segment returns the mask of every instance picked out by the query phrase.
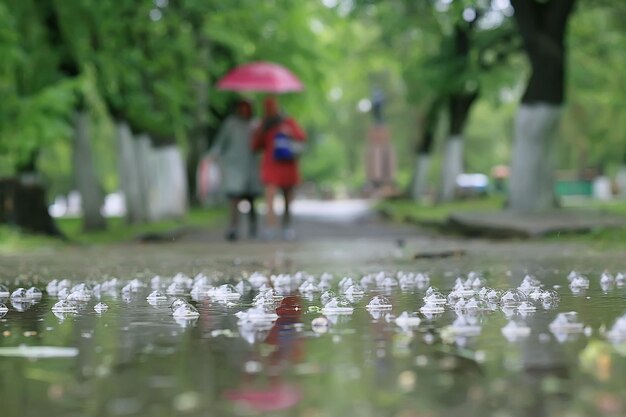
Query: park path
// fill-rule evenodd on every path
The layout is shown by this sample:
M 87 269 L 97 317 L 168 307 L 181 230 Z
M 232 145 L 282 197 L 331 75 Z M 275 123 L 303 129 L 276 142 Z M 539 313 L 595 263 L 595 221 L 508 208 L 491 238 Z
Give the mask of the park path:
M 361 270 L 389 266 L 412 269 L 420 267 L 456 270 L 498 268 L 502 271 L 517 270 L 533 270 L 544 268 L 580 269 L 600 265 L 604 268 L 617 267 L 609 251 L 592 248 L 582 244 L 545 240 L 503 240 L 475 239 L 445 235 L 409 224 L 398 224 L 387 221 L 378 215 L 371 200 L 340 200 L 328 201 L 303 199 L 295 201 L 293 206 L 294 222 L 298 237 L 295 241 L 286 242 L 280 240 L 267 242 L 242 239 L 234 243 L 224 242 L 223 235 L 224 225 L 218 228 L 195 230 L 181 237 L 173 247 L 204 248 L 211 258 L 242 264 L 262 265 L 277 269 L 283 267 L 322 268 L 326 267 L 344 270 Z
M 411 225 L 403 225 L 387 222 L 380 218 L 374 207 L 375 202 L 371 200 L 360 199 L 340 200 L 323 200 L 299 199 L 294 201 L 292 210 L 294 227 L 297 234 L 297 242 L 346 239 L 397 239 L 425 237 L 428 233 Z M 194 230 L 190 231 L 180 238 L 179 242 L 213 242 L 223 240 L 223 232 L 226 226 L 222 224 L 217 227 Z M 246 230 L 246 216 L 242 216 L 242 231 Z M 281 213 L 280 204 L 277 212 Z
M 136 276 L 150 277 L 155 274 L 167 276 L 182 272 L 192 275 L 201 272 L 238 277 L 243 271 L 266 270 L 284 272 L 302 269 L 315 273 L 331 271 L 337 274 L 347 274 L 381 270 L 422 270 L 453 274 L 475 270 L 503 276 L 530 271 L 540 274 L 546 270 L 599 270 L 626 271 L 626 264 L 619 249 L 595 248 L 585 244 L 551 240 L 501 240 L 471 239 L 441 235 L 409 225 L 389 223 L 378 217 L 370 202 L 362 200 L 332 201 L 300 200 L 294 204 L 295 228 L 299 236 L 297 240 L 288 242 L 278 240 L 270 242 L 244 239 L 234 243 L 223 241 L 224 225 L 190 230 L 180 236 L 153 242 L 134 241 L 105 246 L 78 246 L 60 247 L 0 257 L 0 279 L 11 280 L 21 276 L 45 280 L 64 277 L 75 279 L 100 278 L 104 275 L 125 278 Z M 428 256 L 446 253 L 455 253 L 450 257 Z

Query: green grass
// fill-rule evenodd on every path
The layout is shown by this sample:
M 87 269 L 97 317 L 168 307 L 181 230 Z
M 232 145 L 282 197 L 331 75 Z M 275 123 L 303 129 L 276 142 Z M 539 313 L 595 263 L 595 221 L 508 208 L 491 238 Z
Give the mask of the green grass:
M 57 219 L 58 228 L 67 236 L 68 241 L 41 235 L 29 234 L 7 226 L 0 226 L 0 253 L 12 253 L 38 249 L 42 249 L 79 244 L 90 245 L 99 245 L 112 244 L 130 241 L 140 235 L 155 233 L 164 233 L 181 228 L 195 227 L 199 228 L 215 226 L 225 215 L 225 209 L 219 208 L 210 209 L 192 209 L 184 218 L 173 220 L 166 220 L 147 224 L 129 225 L 122 218 L 112 218 L 107 220 L 107 230 L 95 232 L 82 232 L 82 219 Z
M 454 212 L 471 211 L 494 211 L 502 209 L 504 205 L 504 199 L 500 197 L 490 197 L 485 199 L 469 200 L 433 205 L 418 204 L 409 200 L 387 200 L 378 204 L 378 208 L 387 215 L 392 221 L 417 223 L 424 225 L 443 225 L 449 215 Z M 601 229 L 585 233 L 576 233 L 552 235 L 543 238 L 547 240 L 588 243 L 599 247 L 626 246 L 626 229 L 611 228 L 613 229 Z M 609 202 L 589 201 L 573 206 L 567 207 L 568 210 L 589 210 L 600 211 L 615 215 L 622 216 L 626 219 L 626 201 L 613 201 Z
M 608 248 L 616 246 L 621 247 L 626 246 L 626 229 L 614 228 L 607 229 L 603 228 L 583 234 L 568 234 L 548 237 L 552 240 L 564 240 L 573 242 L 590 243 L 599 248 Z M 626 201 L 616 200 L 610 202 L 594 201 L 587 202 L 570 208 L 574 210 L 590 210 L 599 211 L 618 216 L 623 216 L 626 220 Z
M 609 248 L 617 246 L 622 247 L 626 246 L 626 229 L 602 229 L 600 230 L 591 231 L 587 233 L 571 234 L 561 234 L 547 237 L 546 239 L 557 241 L 577 242 L 593 244 L 598 248 Z
M 84 232 L 82 229 L 82 219 L 59 219 L 57 223 L 61 231 L 67 236 L 70 241 L 87 244 L 112 244 L 131 240 L 139 235 L 155 233 L 163 233 L 181 228 L 194 227 L 209 227 L 214 225 L 220 221 L 224 216 L 225 210 L 221 208 L 204 209 L 194 208 L 183 218 L 179 219 L 165 220 L 147 224 L 128 225 L 123 218 L 110 218 L 107 222 L 107 230 L 92 232 Z
M 601 211 L 612 214 L 619 215 L 626 217 L 626 201 L 620 200 L 616 200 L 607 202 L 599 201 L 592 201 L 571 207 L 574 208 L 587 209 L 591 209 Z
M 58 239 L 46 236 L 24 233 L 13 227 L 2 225 L 4 226 L 0 226 L 0 253 L 9 254 L 11 253 L 27 251 L 40 248 L 49 247 L 53 247 L 63 243 Z
M 418 204 L 410 200 L 386 200 L 378 204 L 377 208 L 390 217 L 391 220 L 398 222 L 409 222 L 425 224 L 443 224 L 451 213 L 466 211 L 495 211 L 503 208 L 504 202 L 503 197 L 489 197 L 485 198 L 459 201 L 434 205 L 432 204 Z

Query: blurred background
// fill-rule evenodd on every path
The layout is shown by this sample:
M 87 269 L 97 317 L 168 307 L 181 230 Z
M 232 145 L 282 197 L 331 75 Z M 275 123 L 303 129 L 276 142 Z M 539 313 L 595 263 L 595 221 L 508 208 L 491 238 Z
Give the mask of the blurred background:
M 290 69 L 305 85 L 303 93 L 281 95 L 281 104 L 304 126 L 310 138 L 301 165 L 305 182 L 299 191 L 300 196 L 314 199 L 406 197 L 417 204 L 434 204 L 456 199 L 481 198 L 507 194 L 515 116 L 533 70 L 509 0 L 434 0 L 430 1 L 376 0 L 146 0 L 124 1 L 0 0 L 0 222 L 52 234 L 63 232 L 53 218 L 78 218 L 68 228 L 97 231 L 122 221 L 137 224 L 185 217 L 192 208 L 220 205 L 219 175 L 205 156 L 236 95 L 215 89 L 217 80 L 239 64 L 261 60 L 276 62 Z M 571 14 L 564 42 L 567 48 L 561 118 L 555 136 L 555 193 L 562 204 L 614 199 L 626 195 L 626 119 L 621 116 L 626 91 L 623 71 L 626 55 L 625 5 L 617 1 L 580 0 Z M 452 170 L 443 167 L 451 140 L 462 138 L 462 152 L 453 152 Z M 250 94 L 259 116 L 263 94 Z M 371 148 L 380 141 L 386 143 L 384 157 Z

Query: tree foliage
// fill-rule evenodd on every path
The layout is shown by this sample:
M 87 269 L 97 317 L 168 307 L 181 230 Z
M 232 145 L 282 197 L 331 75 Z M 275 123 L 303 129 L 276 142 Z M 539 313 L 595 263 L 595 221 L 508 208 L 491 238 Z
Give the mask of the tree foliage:
M 357 184 L 363 174 L 362 153 L 369 117 L 358 104 L 369 98 L 375 85 L 386 91 L 386 115 L 398 152 L 402 179 L 407 180 L 424 116 L 433 101 L 462 92 L 480 91 L 480 97 L 467 125 L 467 169 L 485 171 L 492 165 L 505 162 L 509 147 L 513 103 L 520 98 L 529 70 L 514 27 L 509 2 L 486 0 L 337 0 L 333 1 L 253 0 L 138 0 L 108 1 L 86 0 L 1 0 L 0 13 L 0 174 L 13 174 L 20 162 L 38 155 L 55 191 L 68 191 L 72 186 L 67 170 L 72 112 L 84 105 L 93 117 L 97 164 L 109 192 L 116 188 L 114 120 L 126 120 L 136 133 L 149 133 L 157 143 L 175 143 L 195 153 L 218 125 L 233 95 L 213 88 L 217 80 L 236 64 L 261 59 L 285 64 L 304 81 L 306 91 L 281 98 L 287 110 L 296 117 L 313 133 L 310 151 L 303 164 L 307 179 Z M 571 99 L 565 113 L 562 135 L 561 168 L 573 168 L 585 165 L 614 166 L 623 161 L 626 148 L 622 110 L 624 78 L 617 69 L 623 66 L 626 35 L 621 24 L 626 9 L 621 3 L 604 0 L 581 0 L 570 24 L 567 84 Z M 469 30 L 470 51 L 462 56 L 455 49 L 455 30 Z

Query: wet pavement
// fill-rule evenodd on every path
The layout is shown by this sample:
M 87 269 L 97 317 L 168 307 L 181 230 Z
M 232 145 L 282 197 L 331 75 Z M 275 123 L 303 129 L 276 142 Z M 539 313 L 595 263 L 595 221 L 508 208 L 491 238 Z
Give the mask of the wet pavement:
M 11 289 L 34 286 L 44 290 L 48 281 L 69 278 L 71 287 L 84 281 L 100 289 L 100 296 L 75 303 L 75 311 L 51 312 L 59 294 L 47 293 L 36 303 L 5 302 L 9 310 L 0 321 L 0 399 L 5 415 L 36 416 L 320 416 L 616 416 L 626 415 L 626 349 L 623 341 L 608 337 L 614 324 L 626 310 L 626 291 L 614 281 L 619 271 L 626 271 L 626 263 L 619 251 L 600 250 L 563 242 L 467 240 L 429 235 L 418 229 L 381 223 L 361 202 L 337 208 L 315 201 L 298 209 L 296 242 L 222 242 L 222 230 L 199 230 L 174 242 L 74 248 L 1 257 L 0 281 Z M 511 309 L 500 300 L 488 309 L 485 303 L 476 314 L 446 299 L 458 277 L 479 277 L 502 296 L 507 289 L 519 287 L 526 273 L 536 275 L 544 289 L 558 292 L 557 304 L 534 303 L 537 311 Z M 289 274 L 272 281 L 276 296 L 262 306 L 274 319 L 239 318 L 235 315 L 252 307 L 262 287 L 233 300 L 220 299 L 211 286 L 255 279 L 254 270 L 269 278 L 271 274 Z M 347 275 L 364 288 L 363 297 L 349 302 L 354 312 L 343 315 L 324 310 L 320 292 L 292 292 L 308 280 L 319 288 L 324 281 L 338 294 L 358 295 L 341 280 Z M 174 280 L 189 282 L 179 272 L 191 277 L 205 273 L 207 287 L 192 296 L 190 286 L 179 294 L 166 294 Z M 441 314 L 423 309 L 428 286 L 438 287 L 447 302 Z M 198 317 L 176 317 L 169 305 L 180 296 L 198 311 Z M 578 327 L 551 327 L 560 312 L 576 311 Z M 414 254 L 454 250 L 465 255 L 434 259 L 414 259 Z M 574 269 L 589 277 L 589 288 L 571 286 L 567 276 Z M 387 297 L 392 309 L 366 309 L 375 295 Z M 420 272 L 430 277 L 426 283 L 402 286 L 406 276 Z M 529 330 L 511 334 L 502 330 L 511 320 Z M 155 286 L 167 299 L 154 303 L 146 299 Z M 613 282 L 603 289 L 599 281 L 604 270 L 612 272 Z M 416 323 L 397 321 L 403 311 L 418 319 Z M 98 314 L 93 308 L 99 302 L 107 303 L 109 309 Z
M 279 240 L 269 242 L 244 238 L 234 243 L 226 242 L 223 237 L 226 225 L 189 231 L 174 239 L 155 243 L 137 243 L 131 242 L 108 246 L 82 246 L 47 249 L 22 254 L 4 255 L 0 264 L 0 279 L 11 280 L 17 277 L 48 280 L 52 277 L 93 278 L 108 276 L 132 277 L 136 273 L 173 274 L 182 271 L 192 274 L 205 270 L 218 269 L 248 271 L 262 268 L 271 272 L 285 272 L 303 269 L 319 272 L 331 266 L 336 273 L 365 272 L 381 267 L 422 269 L 441 268 L 460 272 L 475 269 L 489 269 L 494 265 L 521 270 L 541 270 L 544 265 L 567 265 L 572 269 L 618 269 L 624 267 L 620 249 L 611 250 L 562 241 L 473 239 L 445 236 L 410 225 L 386 223 L 374 213 L 369 202 L 356 200 L 344 205 L 334 202 L 306 201 L 294 204 L 296 240 L 287 242 Z M 440 259 L 414 259 L 416 254 L 444 252 L 461 251 L 463 256 Z M 247 229 L 244 221 L 242 232 Z
M 560 234 L 587 233 L 595 231 L 617 229 L 624 229 L 626 223 L 623 216 L 617 215 L 596 210 L 582 209 L 563 209 L 547 212 L 528 214 L 515 213 L 510 211 L 478 212 L 465 212 L 452 214 L 447 221 L 449 228 L 465 235 L 506 238 L 517 237 L 537 237 Z

